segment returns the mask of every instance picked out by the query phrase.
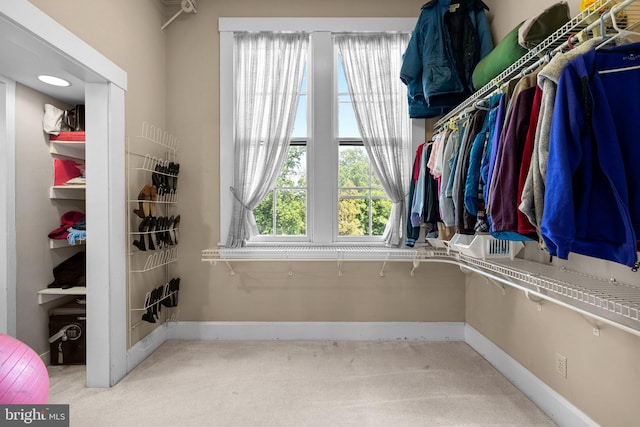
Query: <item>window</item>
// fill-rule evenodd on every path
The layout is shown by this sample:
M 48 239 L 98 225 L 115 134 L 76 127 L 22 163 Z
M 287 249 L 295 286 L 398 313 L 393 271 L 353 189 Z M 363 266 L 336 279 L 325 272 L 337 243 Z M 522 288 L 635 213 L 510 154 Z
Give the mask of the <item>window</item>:
M 256 240 L 271 239 L 284 236 L 307 236 L 307 196 L 308 192 L 307 181 L 308 106 L 307 73 L 305 67 L 305 73 L 302 81 L 292 137 L 287 158 L 276 184 L 276 188 L 270 192 L 254 211 L 257 227 L 260 235 Z
M 224 160 L 233 158 L 233 147 L 229 145 L 229 127 L 232 122 L 232 86 L 233 72 L 226 64 L 223 56 L 232 57 L 233 53 L 229 41 L 233 31 L 241 31 L 245 25 L 257 30 L 299 30 L 311 32 L 311 40 L 292 138 L 287 159 L 274 189 L 253 212 L 260 235 L 252 238 L 250 243 L 261 244 L 297 243 L 304 244 L 330 244 L 350 242 L 382 243 L 382 236 L 392 204 L 375 176 L 357 126 L 339 55 L 333 41 L 332 33 L 345 30 L 341 25 L 348 25 L 356 31 L 363 31 L 358 26 L 374 31 L 400 30 L 409 33 L 413 28 L 416 19 L 369 19 L 344 21 L 339 19 L 298 19 L 286 20 L 223 18 L 220 23 L 221 33 L 221 240 L 226 238 L 229 214 L 225 201 L 230 199 L 226 191 L 230 186 L 233 166 Z M 413 133 L 421 139 L 424 132 L 418 123 Z
M 338 104 L 337 113 L 339 151 L 338 158 L 338 207 L 337 224 L 338 238 L 346 238 L 359 236 L 366 237 L 382 236 L 391 211 L 392 203 L 373 171 L 358 128 L 352 101 L 347 85 L 341 56 L 337 54 L 337 92 L 336 97 Z

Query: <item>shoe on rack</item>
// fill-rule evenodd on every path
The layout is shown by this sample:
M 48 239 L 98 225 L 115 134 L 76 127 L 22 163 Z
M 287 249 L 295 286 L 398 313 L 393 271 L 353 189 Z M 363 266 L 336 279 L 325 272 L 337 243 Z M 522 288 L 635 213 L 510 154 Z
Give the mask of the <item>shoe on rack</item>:
M 139 208 L 132 211 L 141 218 L 145 218 L 145 217 L 149 216 L 149 206 L 147 201 L 150 200 L 150 189 L 148 185 L 145 185 L 140 191 L 137 198 L 139 204 Z
M 150 216 L 151 202 L 151 192 L 152 186 L 148 185 L 145 185 L 138 195 L 138 200 L 142 200 L 142 207 L 143 215 L 146 217 Z
M 170 162 L 168 167 L 169 179 L 169 185 L 171 193 L 174 194 L 177 192 L 177 179 L 179 172 L 180 165 L 177 163 Z
M 164 238 L 164 232 L 166 217 L 158 217 L 157 220 L 155 230 L 156 240 L 158 248 L 158 249 L 162 249 L 165 245 Z
M 152 216 L 147 218 L 149 218 L 149 224 L 148 231 L 151 232 L 155 229 L 157 221 L 157 217 Z M 153 233 L 149 233 L 151 234 L 148 234 L 148 249 L 152 251 L 156 249 L 153 240 Z
M 152 311 L 151 304 L 151 292 L 147 292 L 145 299 L 144 307 L 146 310 L 144 314 L 142 316 L 142 320 L 146 321 L 150 323 L 156 323 L 156 319 L 155 321 Z
M 170 284 L 168 281 L 163 287 L 163 294 L 162 305 L 169 308 L 172 307 L 171 302 L 172 297 L 171 293 Z
M 157 163 L 152 174 L 152 183 L 157 189 L 157 193 L 158 197 L 163 195 L 161 185 L 161 178 L 160 171 L 161 165 Z
M 178 244 L 178 233 L 180 221 L 180 215 L 177 215 L 172 225 L 171 229 L 173 232 L 173 244 Z
M 153 289 L 151 292 L 151 309 L 152 315 L 156 322 L 159 320 L 158 311 L 158 299 L 159 301 L 157 289 Z
M 173 215 L 171 215 L 167 220 L 165 230 L 164 240 L 167 245 L 174 245 L 174 242 L 172 237 L 171 232 L 173 229 L 175 220 Z
M 137 247 L 138 249 L 142 251 L 146 251 L 147 250 L 145 244 L 145 238 L 144 234 L 140 234 L 140 236 L 138 240 L 133 240 L 133 245 Z M 150 222 L 150 218 L 149 217 L 145 217 L 141 222 L 138 227 L 138 231 L 141 233 L 144 233 L 148 231 Z
M 150 187 L 149 185 L 150 201 L 150 206 L 149 204 L 150 212 L 150 216 L 155 217 L 156 215 L 157 190 L 157 188 L 155 185 L 151 185 Z
M 178 305 L 178 294 L 180 286 L 180 278 L 172 278 L 169 283 L 169 289 L 172 294 L 171 299 L 171 307 L 177 307 Z

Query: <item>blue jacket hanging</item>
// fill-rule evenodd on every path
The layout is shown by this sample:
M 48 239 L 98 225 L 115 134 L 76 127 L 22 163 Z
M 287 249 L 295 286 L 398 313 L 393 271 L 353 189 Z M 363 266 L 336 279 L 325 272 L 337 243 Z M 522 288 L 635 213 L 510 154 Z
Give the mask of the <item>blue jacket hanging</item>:
M 564 259 L 572 252 L 633 266 L 637 262 L 636 239 L 640 232 L 640 170 L 637 166 L 640 150 L 637 137 L 637 123 L 632 118 L 640 116 L 640 98 L 636 94 L 640 92 L 640 43 L 615 47 L 611 49 L 593 50 L 572 60 L 563 71 L 559 81 L 552 121 L 543 215 L 540 230 L 550 253 Z
M 422 6 L 421 12 L 403 59 L 400 78 L 408 86 L 409 112 L 411 118 L 434 117 L 443 114 L 457 105 L 473 91 L 471 76 L 476 64 L 493 50 L 490 28 L 485 12 L 488 8 L 481 0 L 432 0 Z

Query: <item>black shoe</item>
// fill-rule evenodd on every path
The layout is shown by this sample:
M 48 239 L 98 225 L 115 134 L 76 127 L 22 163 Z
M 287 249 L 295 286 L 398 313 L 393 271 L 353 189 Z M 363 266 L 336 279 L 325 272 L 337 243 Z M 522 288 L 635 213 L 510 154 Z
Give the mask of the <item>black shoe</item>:
M 156 322 L 153 316 L 151 305 L 151 294 L 152 293 L 148 292 L 145 299 L 144 307 L 146 310 L 144 314 L 142 316 L 142 320 L 146 321 L 150 323 L 156 323 Z
M 141 222 L 139 225 L 138 230 L 141 233 L 145 233 L 149 228 L 150 219 L 149 217 L 145 217 Z M 133 241 L 133 245 L 137 247 L 138 249 L 142 251 L 146 251 L 145 243 L 144 234 L 141 234 L 139 240 L 135 240 Z
M 167 219 L 166 224 L 164 236 L 164 240 L 167 245 L 174 245 L 174 242 L 171 233 L 172 228 L 173 230 L 175 220 L 173 215 Z
M 180 285 L 180 278 L 172 278 L 170 282 L 170 289 L 172 293 L 171 304 L 172 307 L 177 307 L 178 305 L 178 297 Z
M 178 233 L 180 221 L 180 215 L 177 215 L 172 225 L 171 229 L 173 232 L 173 244 L 178 244 Z
M 150 217 L 149 220 L 149 225 L 148 229 L 149 231 L 153 231 L 154 230 L 156 226 L 157 220 L 155 217 Z M 156 249 L 154 245 L 152 232 L 151 234 L 148 234 L 148 249 L 152 251 Z
M 162 249 L 164 245 L 164 231 L 166 217 L 158 217 L 157 220 L 155 230 L 156 240 L 158 247 L 158 249 Z

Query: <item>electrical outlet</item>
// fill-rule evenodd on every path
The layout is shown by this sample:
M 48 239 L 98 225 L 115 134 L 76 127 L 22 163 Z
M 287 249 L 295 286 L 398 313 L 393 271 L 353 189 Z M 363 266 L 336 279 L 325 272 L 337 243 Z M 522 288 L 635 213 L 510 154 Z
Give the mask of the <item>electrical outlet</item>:
M 567 358 L 564 356 L 558 353 L 556 353 L 556 371 L 565 378 L 567 378 Z

